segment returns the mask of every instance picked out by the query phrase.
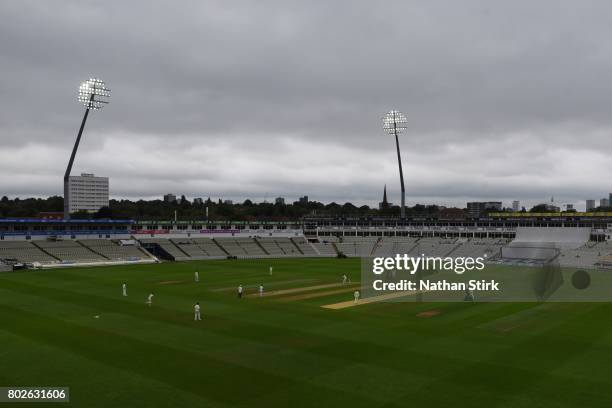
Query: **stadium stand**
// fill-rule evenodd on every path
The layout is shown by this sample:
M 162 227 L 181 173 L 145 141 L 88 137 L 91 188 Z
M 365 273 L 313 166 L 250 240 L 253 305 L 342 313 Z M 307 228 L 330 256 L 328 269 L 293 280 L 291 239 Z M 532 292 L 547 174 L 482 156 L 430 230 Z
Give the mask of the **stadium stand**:
M 400 237 L 385 237 L 377 243 L 374 249 L 373 256 L 392 256 L 396 254 L 400 254 L 409 253 L 416 245 L 418 238 Z
M 151 256 L 136 245 L 120 245 L 119 241 L 107 239 L 83 239 L 78 241 L 93 251 L 110 260 L 120 261 L 123 260 L 127 260 L 150 259 Z
M 215 242 L 225 250 L 230 256 L 244 257 L 249 254 L 240 246 L 235 238 L 227 238 L 214 238 Z
M 318 256 L 321 254 L 317 251 L 316 251 L 312 244 L 307 241 L 304 237 L 296 237 L 291 239 L 293 242 L 305 256 Z
M 172 243 L 178 247 L 181 251 L 187 254 L 190 258 L 195 259 L 205 259 L 210 256 L 199 246 L 193 242 L 189 239 L 171 239 Z
M 474 258 L 487 256 L 487 258 L 492 259 L 500 254 L 500 250 L 503 245 L 507 244 L 507 241 L 502 239 L 480 238 L 471 238 L 460 241 L 460 245 L 449 255 L 453 257 L 470 257 Z
M 612 266 L 611 258 L 612 252 L 612 245 L 609 244 L 607 240 L 603 242 L 589 242 L 579 248 L 562 250 L 558 258 L 560 265 L 566 267 L 577 267 L 588 268 L 599 267 L 608 268 Z
M 38 246 L 43 251 L 64 262 L 90 262 L 103 261 L 107 259 L 103 256 L 82 245 L 78 241 L 68 240 L 42 240 L 40 241 L 33 241 L 34 245 Z
M 375 237 L 344 237 L 343 241 L 336 244 L 336 248 L 341 252 L 348 257 L 366 257 L 371 255 L 374 249 L 374 245 L 378 243 L 379 238 Z
M 287 256 L 299 256 L 303 254 L 300 251 L 296 246 L 291 240 L 292 239 L 288 238 L 281 237 L 279 238 L 274 238 L 274 239 L 276 243 Z
M 338 255 L 333 243 L 325 241 L 321 242 L 322 241 L 318 242 L 312 243 L 313 248 L 322 256 L 329 256 L 334 257 Z
M 257 238 L 257 240 L 261 246 L 269 255 L 276 256 L 298 256 L 302 255 L 298 249 L 289 238 L 279 237 L 275 238 L 271 237 Z
M 210 257 L 225 257 L 228 255 L 213 239 L 209 238 L 194 238 L 190 240 Z
M 43 251 L 28 241 L 0 241 L 0 258 L 5 259 L 13 259 L 25 263 L 33 263 L 37 262 L 43 264 L 47 264 L 58 263 L 58 259 Z
M 423 255 L 433 257 L 445 257 L 450 255 L 460 244 L 456 239 L 427 238 L 426 238 L 422 238 L 417 243 L 410 251 L 409 254 L 413 256 L 418 256 Z
M 169 239 L 155 238 L 148 238 L 139 240 L 144 244 L 157 244 L 160 248 L 171 256 L 176 260 L 180 261 L 181 260 L 187 260 L 191 258 L 185 253 Z
M 547 246 L 551 243 L 554 243 L 556 248 L 560 248 L 564 249 L 571 248 L 578 248 L 585 245 L 589 241 L 591 228 L 573 228 L 551 227 L 518 227 L 516 230 L 516 237 L 512 242 L 513 245 L 519 245 L 539 243 Z
M 235 238 L 237 243 L 245 252 L 249 257 L 259 257 L 266 256 L 266 253 L 253 238 Z

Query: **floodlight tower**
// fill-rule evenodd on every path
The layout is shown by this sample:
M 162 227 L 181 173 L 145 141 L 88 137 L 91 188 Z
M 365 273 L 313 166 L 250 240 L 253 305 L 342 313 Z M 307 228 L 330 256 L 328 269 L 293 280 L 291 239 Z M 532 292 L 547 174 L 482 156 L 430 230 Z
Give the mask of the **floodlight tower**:
M 395 110 L 390 110 L 383 118 L 383 130 L 387 133 L 395 136 L 397 154 L 401 187 L 401 218 L 405 219 L 405 192 L 403 172 L 399 145 L 398 134 L 407 129 L 407 117 L 402 113 Z
M 64 219 L 70 219 L 69 188 L 69 179 L 75 157 L 80 141 L 88 115 L 90 110 L 100 110 L 104 105 L 109 103 L 105 98 L 110 98 L 110 89 L 108 89 L 103 81 L 97 78 L 90 78 L 80 85 L 79 91 L 78 100 L 83 103 L 86 108 L 82 121 L 64 177 Z

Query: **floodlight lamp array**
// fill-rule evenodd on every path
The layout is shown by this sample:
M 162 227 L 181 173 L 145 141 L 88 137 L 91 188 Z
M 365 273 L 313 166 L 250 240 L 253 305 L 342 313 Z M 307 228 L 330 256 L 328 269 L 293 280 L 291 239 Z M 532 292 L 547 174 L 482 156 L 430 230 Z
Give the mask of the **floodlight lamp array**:
M 103 81 L 97 78 L 90 78 L 83 82 L 79 88 L 78 100 L 84 104 L 87 109 L 98 110 L 102 108 L 104 104 L 108 104 L 108 100 L 105 100 L 110 97 L 110 89 L 108 89 Z
M 407 124 L 408 122 L 406 116 L 401 112 L 394 110 L 390 110 L 383 118 L 383 130 L 387 133 L 392 134 L 400 133 L 407 129 Z

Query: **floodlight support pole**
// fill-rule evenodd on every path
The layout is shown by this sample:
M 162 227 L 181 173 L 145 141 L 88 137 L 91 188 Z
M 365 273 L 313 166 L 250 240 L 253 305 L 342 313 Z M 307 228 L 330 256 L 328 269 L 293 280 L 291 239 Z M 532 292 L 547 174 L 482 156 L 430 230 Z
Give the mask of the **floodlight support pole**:
M 401 213 L 400 215 L 402 219 L 405 219 L 405 190 L 403 172 L 399 144 L 398 136 L 397 127 L 395 119 L 395 112 L 394 114 L 394 133 L 395 137 L 397 154 L 398 158 L 399 171 L 401 187 Z
M 69 179 L 73 164 L 76 154 L 90 109 L 89 110 L 89 106 L 86 110 L 74 145 L 68 165 L 65 172 L 64 179 L 64 219 L 69 221 L 70 217 L 69 189 Z M 93 101 L 94 95 L 92 94 L 89 101 Z

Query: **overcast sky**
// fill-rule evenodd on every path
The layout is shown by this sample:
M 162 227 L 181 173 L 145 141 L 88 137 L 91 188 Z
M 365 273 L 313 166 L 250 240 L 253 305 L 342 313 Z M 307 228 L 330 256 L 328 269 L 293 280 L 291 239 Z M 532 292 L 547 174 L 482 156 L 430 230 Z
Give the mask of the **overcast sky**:
M 508 207 L 515 198 L 529 205 L 554 198 L 558 204 L 573 203 L 584 210 L 584 199 L 606 197 L 612 186 L 612 3 L 604 1 L 352 1 L 87 1 L 0 1 L 0 194 L 15 197 L 61 195 L 62 177 L 85 108 L 75 102 L 79 83 L 92 75 L 102 78 L 112 90 L 111 104 L 90 115 L 73 171 L 109 176 L 112 197 L 141 198 L 161 197 L 166 191 L 193 197 L 268 200 L 280 195 L 292 200 L 306 193 L 312 200 L 373 204 L 379 201 L 386 183 L 391 201 L 399 203 L 399 182 L 394 139 L 381 131 L 381 116 L 393 107 L 406 113 L 410 127 L 400 140 L 409 204 L 422 203 L 465 206 L 467 200 L 502 200 Z

